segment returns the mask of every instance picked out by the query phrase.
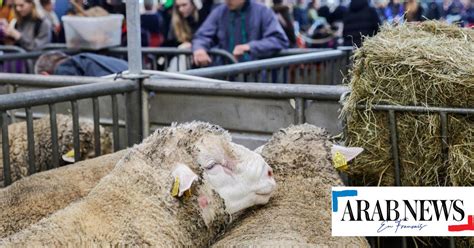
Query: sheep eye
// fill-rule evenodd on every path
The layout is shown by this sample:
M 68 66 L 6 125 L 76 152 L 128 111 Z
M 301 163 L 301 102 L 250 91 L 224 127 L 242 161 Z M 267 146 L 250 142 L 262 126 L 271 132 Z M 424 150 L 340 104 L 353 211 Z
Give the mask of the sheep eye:
M 209 170 L 213 168 L 217 165 L 218 165 L 218 163 L 214 161 L 211 161 L 208 166 L 205 167 L 205 169 Z

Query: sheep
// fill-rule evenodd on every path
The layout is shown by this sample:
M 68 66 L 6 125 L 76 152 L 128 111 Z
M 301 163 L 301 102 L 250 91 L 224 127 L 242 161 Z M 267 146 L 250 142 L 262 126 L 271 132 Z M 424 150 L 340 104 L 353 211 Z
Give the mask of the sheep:
M 267 163 L 273 168 L 276 179 L 279 185 L 277 190 L 268 204 L 257 210 L 247 212 L 240 222 L 235 222 L 233 227 L 215 243 L 212 247 L 246 247 L 253 246 L 260 247 L 264 246 L 269 247 L 277 246 L 290 247 L 370 247 L 364 238 L 354 237 L 331 237 L 331 187 L 343 185 L 342 181 L 331 163 L 332 144 L 326 132 L 322 129 L 308 124 L 304 124 L 283 129 L 273 135 L 269 142 L 261 148 L 261 153 Z M 350 158 L 354 157 L 353 153 Z
M 6 237 L 23 229 L 77 200 L 87 195 L 92 188 L 96 186 L 100 179 L 110 172 L 118 161 L 125 155 L 126 149 L 118 152 L 66 166 L 36 174 L 26 178 L 22 178 L 6 188 L 0 189 L 0 238 Z
M 10 158 L 11 178 L 13 182 L 28 175 L 28 152 L 27 129 L 26 122 L 19 122 L 8 125 L 10 152 Z M 47 116 L 33 121 L 34 130 L 35 152 L 35 164 L 38 171 L 44 171 L 52 162 L 52 148 L 50 124 L 49 116 Z M 73 128 L 72 119 L 70 116 L 58 114 L 57 117 L 59 155 L 62 155 L 73 149 Z M 86 120 L 79 122 L 80 146 L 81 158 L 85 159 L 93 155 L 94 148 L 93 125 L 92 121 Z M 102 154 L 110 153 L 112 148 L 111 133 L 100 127 L 101 150 Z M 4 186 L 3 163 L 3 153 L 0 151 L 0 187 Z M 60 166 L 67 163 L 60 157 Z
M 140 144 L 129 149 L 127 153 L 87 196 L 31 226 L 0 241 L 0 246 L 84 246 L 94 244 L 149 246 L 186 246 L 207 247 L 215 236 L 225 228 L 243 210 L 254 205 L 267 203 L 276 186 L 272 170 L 258 154 L 232 142 L 228 132 L 217 126 L 201 122 L 190 122 L 157 130 Z

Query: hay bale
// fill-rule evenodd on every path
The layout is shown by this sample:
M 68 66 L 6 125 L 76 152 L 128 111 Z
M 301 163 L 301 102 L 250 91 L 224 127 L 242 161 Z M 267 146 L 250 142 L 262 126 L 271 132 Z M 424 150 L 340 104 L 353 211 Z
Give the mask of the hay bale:
M 370 107 L 376 104 L 474 108 L 474 30 L 463 29 L 438 22 L 431 21 L 418 24 L 408 24 L 397 26 L 384 26 L 376 36 L 366 39 L 363 46 L 355 52 L 350 85 L 352 92 L 343 109 L 343 115 L 348 117 L 348 141 L 350 146 L 362 146 L 366 151 L 356 159 L 349 171 L 356 184 L 367 185 L 394 185 L 394 173 L 387 113 L 374 111 Z M 440 120 L 438 114 L 396 113 L 397 122 L 402 185 L 429 186 L 448 185 L 470 186 L 474 185 L 474 116 L 449 115 L 448 162 L 443 162 Z M 367 110 L 356 110 L 356 104 L 364 104 Z
M 273 168 L 275 179 L 278 183 L 278 187 L 274 195 L 268 204 L 257 210 L 247 212 L 244 218 L 228 231 L 215 243 L 213 247 L 283 247 L 369 247 L 368 243 L 364 237 L 331 237 L 331 186 L 342 186 L 343 184 L 330 159 L 330 151 L 332 144 L 325 130 L 308 124 L 304 124 L 283 129 L 273 135 L 271 139 L 262 149 L 262 155 L 267 163 Z

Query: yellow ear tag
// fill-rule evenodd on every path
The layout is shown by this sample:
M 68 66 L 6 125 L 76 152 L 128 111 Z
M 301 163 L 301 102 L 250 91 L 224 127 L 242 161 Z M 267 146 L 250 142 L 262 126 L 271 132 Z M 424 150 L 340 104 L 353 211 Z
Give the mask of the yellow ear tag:
M 65 154 L 65 156 L 70 158 L 74 158 L 74 150 L 71 150 Z
M 348 169 L 348 166 L 347 161 L 343 154 L 339 152 L 336 152 L 333 157 L 332 159 L 333 159 L 334 166 L 336 169 L 344 171 Z
M 179 178 L 177 177 L 175 177 L 175 180 L 172 188 L 171 195 L 171 196 L 175 197 L 178 196 L 179 190 Z

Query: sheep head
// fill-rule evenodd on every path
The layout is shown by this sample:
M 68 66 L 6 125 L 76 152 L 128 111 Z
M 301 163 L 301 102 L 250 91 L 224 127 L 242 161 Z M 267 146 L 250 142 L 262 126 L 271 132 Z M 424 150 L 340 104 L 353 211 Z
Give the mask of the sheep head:
M 233 214 L 252 206 L 267 203 L 276 187 L 272 170 L 260 155 L 242 146 L 232 142 L 229 134 L 220 127 L 202 122 L 192 122 L 158 130 L 151 136 L 145 140 L 141 146 L 141 152 L 151 159 L 155 164 L 168 167 L 173 182 L 170 186 L 170 193 L 176 198 L 194 202 L 198 207 L 207 226 L 214 218 L 214 211 L 216 200 L 213 196 L 217 195 L 223 201 L 225 210 L 229 214 Z
M 213 188 L 225 201 L 226 210 L 232 214 L 253 206 L 267 203 L 276 186 L 273 176 L 273 171 L 260 155 L 240 145 L 230 142 L 218 136 L 204 136 L 198 142 L 197 147 L 199 151 L 197 162 L 203 170 L 203 178 L 209 182 Z
M 316 177 L 325 174 L 335 174 L 335 165 L 333 164 L 334 156 L 338 153 L 343 157 L 346 162 L 350 161 L 364 150 L 356 147 L 352 148 L 334 145 L 325 129 L 308 124 L 303 124 L 285 128 L 274 134 L 269 142 L 263 146 L 256 149 L 274 169 L 278 179 L 283 178 L 287 175 L 291 175 L 308 177 Z

